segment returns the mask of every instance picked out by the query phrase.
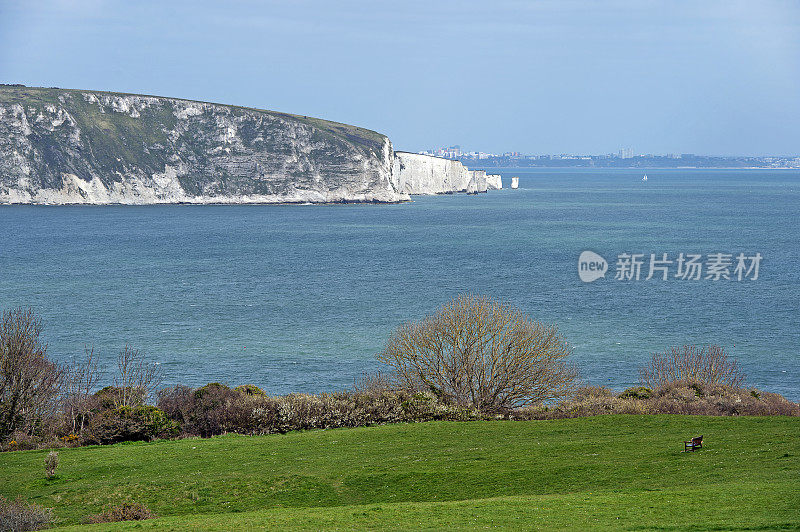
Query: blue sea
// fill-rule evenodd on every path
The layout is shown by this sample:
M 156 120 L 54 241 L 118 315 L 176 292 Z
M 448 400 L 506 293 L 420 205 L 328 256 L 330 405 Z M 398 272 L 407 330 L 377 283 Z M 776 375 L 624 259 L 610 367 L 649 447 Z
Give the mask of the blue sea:
M 512 175 L 520 177 L 520 187 L 475 196 L 453 195 L 415 198 L 413 202 L 396 205 L 269 206 L 0 206 L 0 307 L 31 306 L 43 317 L 50 356 L 65 362 L 93 345 L 110 381 L 116 354 L 127 342 L 163 366 L 166 384 L 253 383 L 272 393 L 332 391 L 349 387 L 360 374 L 380 368 L 375 359 L 392 329 L 407 320 L 423 317 L 461 292 L 484 294 L 512 303 L 539 320 L 557 325 L 574 349 L 573 359 L 585 382 L 620 389 L 637 383 L 637 370 L 655 352 L 674 345 L 717 343 L 738 359 L 750 385 L 800 400 L 800 170 L 647 170 L 648 182 L 637 169 L 500 169 L 506 188 Z M 678 254 L 700 254 L 707 268 L 708 254 L 732 254 L 728 279 L 676 279 Z M 587 249 L 608 261 L 607 276 L 590 283 L 580 281 L 577 257 Z M 615 271 L 621 254 L 643 254 L 640 279 L 616 280 Z M 762 256 L 756 280 L 753 271 L 738 281 L 735 271 L 738 255 Z M 663 280 L 660 269 L 647 281 L 650 253 L 660 258 L 667 253 L 669 280 Z

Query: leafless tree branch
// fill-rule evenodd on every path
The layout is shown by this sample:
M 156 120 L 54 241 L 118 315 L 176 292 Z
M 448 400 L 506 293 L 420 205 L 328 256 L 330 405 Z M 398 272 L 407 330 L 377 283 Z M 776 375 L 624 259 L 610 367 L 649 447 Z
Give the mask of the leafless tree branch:
M 447 304 L 434 314 L 420 321 L 403 324 L 392 334 L 378 359 L 390 367 L 399 386 L 410 389 L 428 389 L 444 400 L 488 412 L 504 410 L 544 402 L 569 395 L 577 373 L 566 361 L 572 350 L 555 326 L 548 326 L 531 320 L 519 310 L 482 296 L 462 295 Z

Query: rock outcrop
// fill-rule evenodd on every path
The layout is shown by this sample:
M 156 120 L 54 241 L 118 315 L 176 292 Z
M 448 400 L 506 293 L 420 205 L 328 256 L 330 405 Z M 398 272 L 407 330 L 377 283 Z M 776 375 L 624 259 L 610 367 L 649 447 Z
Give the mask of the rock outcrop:
M 456 192 L 484 192 L 496 183 L 483 173 L 468 171 L 460 162 L 413 154 L 395 153 L 388 138 L 371 130 L 304 116 L 194 101 L 140 95 L 0 85 L 0 203 L 40 203 L 44 204 L 261 203 L 399 202 L 408 200 L 410 195 Z
M 487 182 L 487 186 L 488 190 L 498 190 L 502 189 L 502 182 L 501 175 L 497 174 L 487 174 L 486 176 Z
M 459 161 L 406 152 L 395 152 L 392 175 L 393 185 L 397 191 L 411 195 L 420 194 L 441 194 L 459 192 L 474 193 L 485 192 L 490 189 L 498 189 L 502 188 L 500 177 L 495 175 L 487 176 L 486 172 L 481 170 L 472 171 L 468 169 Z

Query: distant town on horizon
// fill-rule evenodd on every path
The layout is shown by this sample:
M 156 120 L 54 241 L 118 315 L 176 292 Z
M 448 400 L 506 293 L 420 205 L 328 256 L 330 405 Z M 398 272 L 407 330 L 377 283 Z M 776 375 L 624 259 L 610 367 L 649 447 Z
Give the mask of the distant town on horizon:
M 479 162 L 485 166 L 506 167 L 510 166 L 531 167 L 591 167 L 606 168 L 610 167 L 627 168 L 764 168 L 785 169 L 800 168 L 800 155 L 750 156 L 724 156 L 687 153 L 677 154 L 636 154 L 632 148 L 622 148 L 618 152 L 598 155 L 576 154 L 524 154 L 520 152 L 510 152 L 496 153 L 462 150 L 460 144 L 447 147 L 432 148 L 417 153 L 451 159 L 460 160 L 466 164 Z

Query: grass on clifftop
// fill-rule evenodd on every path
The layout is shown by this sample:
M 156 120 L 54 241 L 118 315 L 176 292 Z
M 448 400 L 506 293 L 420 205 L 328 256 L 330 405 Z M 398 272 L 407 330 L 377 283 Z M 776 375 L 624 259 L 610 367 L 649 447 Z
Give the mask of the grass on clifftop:
M 124 525 L 132 527 L 223 529 L 255 527 L 285 528 L 482 528 L 486 526 L 565 528 L 669 528 L 775 529 L 800 527 L 800 421 L 796 418 L 762 417 L 606 416 L 553 421 L 441 422 L 320 431 L 258 437 L 233 436 L 61 450 L 57 477 L 45 480 L 43 464 L 47 450 L 0 454 L 0 495 L 23 498 L 53 508 L 59 525 L 77 524 L 110 505 L 132 500 L 146 505 L 162 519 Z M 681 454 L 683 439 L 703 433 L 705 450 Z M 98 528 L 119 529 L 119 523 Z
M 88 115 L 75 117 L 83 128 L 94 126 L 99 127 L 107 134 L 115 131 L 114 125 L 119 121 L 129 128 L 147 128 L 142 133 L 146 136 L 154 134 L 157 138 L 153 141 L 161 141 L 161 131 L 150 124 L 135 120 L 128 120 L 127 115 L 110 111 L 105 117 L 98 112 L 96 105 L 86 105 L 81 95 L 84 93 L 99 96 L 140 96 L 194 102 L 183 98 L 91 90 L 36 87 L 0 84 L 0 104 L 21 104 L 27 109 L 32 106 L 36 108 L 46 105 L 59 105 L 59 94 L 69 93 L 76 97 L 70 107 L 76 104 L 80 107 L 78 115 Z M 303 123 L 313 127 L 326 135 L 330 135 L 361 146 L 373 152 L 379 157 L 386 137 L 378 132 L 361 127 L 308 116 L 233 105 L 209 102 L 197 102 L 208 103 L 222 107 L 227 107 L 234 111 L 249 111 L 268 114 Z M 164 116 L 164 123 L 174 122 L 174 116 Z

